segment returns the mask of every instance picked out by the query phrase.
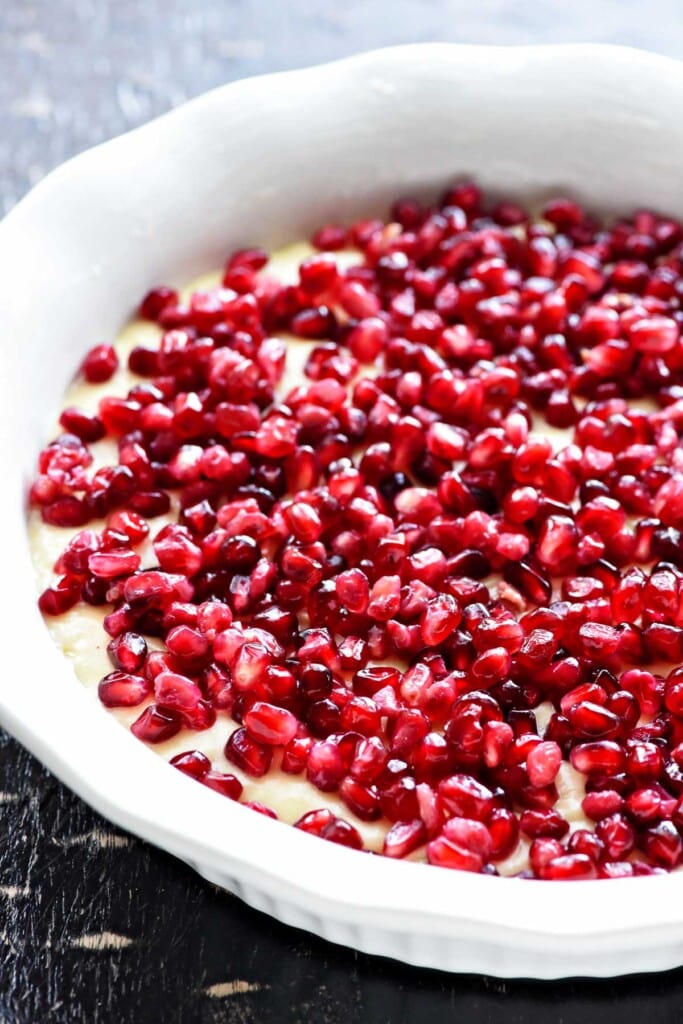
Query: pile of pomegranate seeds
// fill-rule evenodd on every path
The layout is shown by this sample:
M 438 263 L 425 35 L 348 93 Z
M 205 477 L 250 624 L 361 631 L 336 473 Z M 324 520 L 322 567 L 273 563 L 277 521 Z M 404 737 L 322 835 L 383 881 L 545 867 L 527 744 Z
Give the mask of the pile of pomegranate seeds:
M 150 744 L 225 721 L 227 760 L 255 779 L 275 770 L 304 777 L 323 794 L 335 793 L 357 820 L 387 822 L 384 854 L 401 858 L 423 849 L 430 864 L 493 874 L 523 836 L 531 846 L 524 876 L 551 879 L 611 878 L 674 869 L 683 861 L 683 315 L 683 226 L 645 211 L 606 228 L 567 198 L 548 203 L 538 218 L 507 201 L 486 212 L 477 186 L 463 183 L 428 209 L 411 200 L 396 202 L 389 219 L 320 228 L 313 240 L 320 252 L 302 261 L 299 284 L 288 287 L 269 277 L 265 251 L 237 251 L 227 263 L 222 287 L 195 292 L 187 303 L 168 287 L 147 294 L 140 311 L 163 329 L 158 346 L 134 348 L 127 364 L 140 381 L 124 396 L 104 397 L 95 416 L 70 407 L 60 417 L 65 432 L 43 450 L 30 498 L 48 524 L 78 529 L 54 567 L 60 578 L 39 597 L 43 613 L 57 616 L 79 603 L 105 606 L 112 671 L 99 684 L 100 699 L 109 707 L 142 707 L 131 731 Z M 238 800 L 243 786 L 235 775 L 218 771 L 190 742 L 174 766 L 222 794 Z M 358 829 L 323 806 L 301 817 L 298 828 L 351 847 L 363 847 Z M 557 803 L 560 772 L 585 776 L 584 814 L 591 827 L 571 830 Z M 304 381 L 284 394 L 278 389 L 288 352 L 284 331 L 311 342 Z M 112 346 L 98 345 L 83 362 L 86 381 L 107 381 L 118 365 Z M 90 447 L 104 437 L 117 441 L 119 462 L 95 469 Z M 340 270 L 332 252 L 347 246 L 360 250 L 356 266 Z M 541 735 L 535 709 L 548 701 L 552 712 Z M 174 509 L 174 522 L 155 529 L 154 518 Z M 554 444 L 548 426 L 567 432 Z

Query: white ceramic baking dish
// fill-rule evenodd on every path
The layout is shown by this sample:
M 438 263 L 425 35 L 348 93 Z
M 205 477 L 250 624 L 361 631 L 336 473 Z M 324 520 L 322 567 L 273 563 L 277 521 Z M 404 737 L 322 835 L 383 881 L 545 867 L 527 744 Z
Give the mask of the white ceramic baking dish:
M 190 863 L 205 877 L 280 919 L 345 945 L 448 971 L 545 978 L 661 970 L 683 963 L 683 874 L 591 883 L 525 882 L 472 875 L 365 855 L 327 844 L 223 799 L 175 772 L 116 723 L 80 685 L 52 644 L 35 607 L 36 592 L 25 531 L 25 485 L 65 386 L 87 346 L 113 337 L 147 287 L 162 281 L 181 282 L 220 263 L 230 248 L 256 242 L 272 247 L 304 236 L 320 222 L 383 211 L 389 199 L 404 193 L 429 194 L 454 179 L 473 175 L 486 188 L 530 203 L 562 190 L 607 214 L 645 205 L 683 216 L 683 64 L 639 51 L 590 45 L 507 49 L 434 44 L 389 49 L 310 69 L 248 80 L 220 88 L 144 127 L 81 155 L 48 176 L 0 225 L 0 328 L 2 340 L 0 427 L 3 482 L 0 504 L 2 667 L 0 674 L 0 721 L 71 788 L 107 817 Z

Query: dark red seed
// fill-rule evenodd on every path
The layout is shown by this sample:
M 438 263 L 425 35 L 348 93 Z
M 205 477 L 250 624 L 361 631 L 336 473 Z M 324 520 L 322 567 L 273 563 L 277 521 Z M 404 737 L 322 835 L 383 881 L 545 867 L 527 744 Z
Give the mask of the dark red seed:
M 110 380 L 118 366 L 118 358 L 112 345 L 106 344 L 100 344 L 91 349 L 84 358 L 81 368 L 86 380 L 90 383 L 100 383 Z
M 151 744 L 161 743 L 171 738 L 179 732 L 181 727 L 181 718 L 175 711 L 164 709 L 153 704 L 146 708 L 131 726 L 131 730 L 137 738 Z
M 170 764 L 177 768 L 177 769 L 195 779 L 202 779 L 211 768 L 211 763 L 208 757 L 199 750 L 191 750 L 176 755 L 170 760 Z
M 239 728 L 231 734 L 225 747 L 225 756 L 244 772 L 253 777 L 260 777 L 266 774 L 270 767 L 272 759 L 272 748 L 257 741 L 250 736 L 245 728 Z
M 201 778 L 201 782 L 208 787 L 232 800 L 238 800 L 242 793 L 243 789 L 242 783 L 233 774 L 212 770 L 208 770 Z

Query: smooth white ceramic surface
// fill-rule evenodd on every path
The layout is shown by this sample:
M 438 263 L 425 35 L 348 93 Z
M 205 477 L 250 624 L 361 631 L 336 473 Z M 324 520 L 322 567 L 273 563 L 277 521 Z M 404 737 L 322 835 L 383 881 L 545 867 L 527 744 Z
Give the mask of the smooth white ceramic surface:
M 284 921 L 358 949 L 444 970 L 545 978 L 660 970 L 683 964 L 683 874 L 599 883 L 524 882 L 471 875 L 364 855 L 327 844 L 222 799 L 173 770 L 118 725 L 81 687 L 50 640 L 39 615 L 25 528 L 25 494 L 34 461 L 73 369 L 88 346 L 114 336 L 146 288 L 161 281 L 179 283 L 220 263 L 229 249 L 246 244 L 274 246 L 304 236 L 321 221 L 370 214 L 401 193 L 429 194 L 454 179 L 473 175 L 488 190 L 532 202 L 565 190 L 606 214 L 648 205 L 683 216 L 683 64 L 638 51 L 600 46 L 493 48 L 433 44 L 378 51 L 326 66 L 238 82 L 215 91 L 140 129 L 77 157 L 46 178 L 0 225 L 0 326 L 4 363 L 0 381 L 0 434 L 3 481 L 0 521 L 2 529 L 0 721 L 59 777 L 108 818 L 190 862 L 202 875 Z

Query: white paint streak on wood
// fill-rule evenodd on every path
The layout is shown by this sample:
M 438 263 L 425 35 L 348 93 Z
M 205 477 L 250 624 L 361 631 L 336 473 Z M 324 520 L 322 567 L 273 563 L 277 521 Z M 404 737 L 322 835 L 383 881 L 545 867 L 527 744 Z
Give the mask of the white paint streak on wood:
M 63 848 L 82 845 L 94 845 L 104 849 L 111 849 L 124 848 L 130 845 L 131 841 L 130 837 L 103 832 L 95 828 L 92 832 L 63 838 L 53 837 L 53 843 Z
M 269 985 L 259 984 L 237 979 L 237 980 L 214 984 L 205 990 L 205 995 L 214 998 L 228 998 L 237 995 L 269 989 Z
M 103 932 L 95 934 L 86 934 L 71 940 L 71 945 L 78 948 L 98 951 L 114 949 L 122 949 L 131 945 L 133 940 L 126 936 L 104 930 Z
M 19 897 L 27 897 L 30 893 L 30 888 L 26 884 L 22 886 L 0 885 L 0 896 L 4 896 L 9 899 L 15 899 Z

